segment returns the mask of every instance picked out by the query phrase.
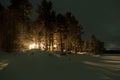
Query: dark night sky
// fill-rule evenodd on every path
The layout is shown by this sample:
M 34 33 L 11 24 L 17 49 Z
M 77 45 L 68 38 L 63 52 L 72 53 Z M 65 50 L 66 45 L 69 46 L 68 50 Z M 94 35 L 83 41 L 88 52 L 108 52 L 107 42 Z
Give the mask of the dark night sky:
M 106 43 L 107 50 L 108 49 L 120 49 L 120 1 L 118 0 L 51 0 L 53 3 L 56 11 L 59 12 L 64 13 L 68 11 L 73 13 L 79 21 L 83 26 L 85 34 L 84 33 L 84 38 L 86 39 L 90 38 L 90 35 L 95 34 L 97 37 L 98 38 Z M 41 0 L 30 0 L 34 6 L 35 8 L 36 6 Z M 0 0 L 1 3 L 5 5 L 9 3 L 9 0 Z

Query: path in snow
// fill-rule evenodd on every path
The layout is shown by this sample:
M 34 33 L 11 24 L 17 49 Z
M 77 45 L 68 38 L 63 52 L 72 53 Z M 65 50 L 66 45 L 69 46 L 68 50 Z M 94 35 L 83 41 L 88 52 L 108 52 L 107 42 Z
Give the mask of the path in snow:
M 108 55 L 98 56 L 80 55 L 76 55 L 70 54 L 72 55 L 60 56 L 55 54 L 48 55 L 51 53 L 41 52 L 38 51 L 34 52 L 29 51 L 25 53 L 27 54 L 11 55 L 0 55 L 0 80 L 119 80 L 120 78 L 120 55 Z

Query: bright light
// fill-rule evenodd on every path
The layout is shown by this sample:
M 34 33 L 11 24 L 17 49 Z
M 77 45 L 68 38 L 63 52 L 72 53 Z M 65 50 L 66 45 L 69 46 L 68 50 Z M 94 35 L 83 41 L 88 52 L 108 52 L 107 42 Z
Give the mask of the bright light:
M 45 46 L 42 42 L 40 45 L 41 50 L 45 50 Z
M 52 46 L 56 48 L 58 46 L 56 45 Z
M 40 47 L 44 47 L 44 46 L 41 42 Z
M 32 49 L 38 49 L 45 50 L 45 48 L 46 48 L 44 43 L 36 44 L 38 43 L 32 43 L 28 45 L 30 46 L 29 47 L 30 51 Z M 58 46 L 55 44 L 52 46 L 55 48 Z M 48 47 L 53 48 L 51 46 Z
M 39 47 L 39 45 L 35 43 L 33 43 L 29 45 L 29 49 L 38 49 Z

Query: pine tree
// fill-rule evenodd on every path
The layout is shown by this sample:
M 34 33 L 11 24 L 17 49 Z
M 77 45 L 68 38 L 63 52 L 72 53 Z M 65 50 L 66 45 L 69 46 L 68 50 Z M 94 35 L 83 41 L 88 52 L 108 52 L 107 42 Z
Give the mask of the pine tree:
M 82 51 L 84 52 L 88 52 L 88 45 L 87 41 L 83 41 Z
M 4 12 L 4 8 L 0 2 L 0 14 L 3 10 Z
M 45 46 L 46 50 L 50 50 L 50 46 L 53 46 L 53 37 L 54 27 L 53 23 L 55 20 L 55 13 L 52 8 L 52 4 L 53 5 L 51 1 L 49 1 L 43 0 L 39 6 L 38 12 L 39 14 L 38 19 L 36 21 L 37 25 L 40 25 L 38 26 L 40 30 L 41 29 L 43 31 L 39 31 L 41 35 L 42 34 L 44 37 Z
M 105 48 L 104 47 L 104 43 L 99 40 L 93 35 L 91 37 L 90 48 L 90 52 L 93 54 L 100 54 L 104 52 Z
M 4 40 L 4 33 L 3 35 L 4 30 L 2 29 L 4 29 L 3 20 L 3 16 L 5 8 L 0 4 L 0 50 L 2 48 L 2 44 Z
M 24 37 L 23 33 L 22 35 L 20 29 L 22 30 L 28 28 L 29 22 L 29 18 L 28 13 L 29 15 L 31 10 L 30 6 L 31 7 L 28 1 L 29 0 L 18 0 L 20 1 L 16 0 L 11 0 L 11 4 L 5 12 L 4 15 L 4 20 L 2 20 L 6 23 L 4 24 L 5 28 L 5 31 L 6 33 L 4 42 L 3 47 L 5 50 L 11 52 L 9 51 L 14 51 L 18 49 L 19 49 L 20 46 L 24 44 L 21 44 L 21 40 L 23 40 L 18 37 L 20 37 L 20 33 L 22 37 L 23 35 Z M 21 25 L 22 23 L 22 27 Z
M 82 46 L 81 42 L 82 44 L 81 36 L 83 32 L 82 31 L 82 26 L 79 25 L 77 20 L 76 20 L 75 16 L 70 13 L 71 12 L 67 12 L 65 16 L 66 17 L 66 21 L 67 33 L 68 37 L 67 38 L 69 39 L 67 39 L 70 45 L 73 45 L 70 47 L 69 48 L 75 52 L 81 51 Z M 72 47 L 72 48 L 71 49 L 71 47 Z
M 63 43 L 64 39 L 63 41 L 65 34 L 65 18 L 62 14 L 58 14 L 56 18 L 57 24 L 57 32 L 59 35 L 58 34 L 59 38 L 58 42 L 60 46 L 60 50 L 62 53 L 65 47 L 64 46 L 64 41 Z

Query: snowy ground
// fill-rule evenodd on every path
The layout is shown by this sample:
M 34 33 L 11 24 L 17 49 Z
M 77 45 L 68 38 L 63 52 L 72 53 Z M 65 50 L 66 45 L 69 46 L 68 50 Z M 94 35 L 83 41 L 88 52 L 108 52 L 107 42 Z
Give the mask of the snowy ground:
M 18 54 L 20 55 L 13 54 L 9 54 L 1 52 L 0 53 L 0 80 L 120 80 L 120 55 L 106 55 L 98 56 L 80 55 L 75 55 L 71 54 L 71 55 L 62 56 L 54 54 L 50 55 L 50 54 L 46 52 L 34 51 L 33 52 L 29 51 L 27 52 L 24 53 L 26 54 Z

